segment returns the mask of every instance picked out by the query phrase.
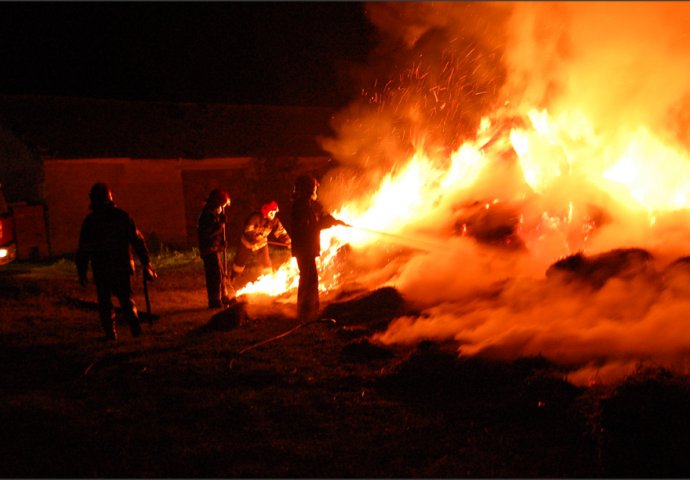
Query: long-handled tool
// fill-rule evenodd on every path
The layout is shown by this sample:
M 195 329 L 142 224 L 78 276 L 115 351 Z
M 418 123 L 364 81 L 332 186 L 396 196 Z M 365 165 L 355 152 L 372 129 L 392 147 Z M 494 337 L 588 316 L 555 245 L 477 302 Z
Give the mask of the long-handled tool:
M 157 319 L 160 317 L 151 313 L 151 307 L 149 295 L 148 290 L 148 280 L 147 273 L 146 269 L 143 269 L 143 287 L 146 306 L 146 315 L 149 325 L 152 325 L 154 318 Z M 152 279 L 152 280 L 156 278 L 155 272 Z
M 224 246 L 223 255 L 223 272 L 224 284 L 228 277 L 228 271 L 227 248 L 227 240 L 226 227 L 227 217 L 225 211 L 226 206 L 223 206 L 223 225 L 222 229 L 223 233 L 223 248 Z
M 225 295 L 234 296 L 235 288 L 233 284 L 233 280 L 228 271 L 227 241 L 227 233 L 226 229 L 227 221 L 227 216 L 225 212 L 226 206 L 223 206 L 223 216 L 224 222 L 222 227 L 223 239 L 223 260 L 221 280 L 222 282 L 222 294 Z M 228 285 L 230 288 L 231 292 L 228 292 Z
M 150 326 L 153 322 L 151 311 L 150 301 L 148 292 L 148 288 L 147 283 L 148 285 L 147 274 L 145 270 L 143 272 L 143 287 L 145 299 L 146 307 L 147 319 Z

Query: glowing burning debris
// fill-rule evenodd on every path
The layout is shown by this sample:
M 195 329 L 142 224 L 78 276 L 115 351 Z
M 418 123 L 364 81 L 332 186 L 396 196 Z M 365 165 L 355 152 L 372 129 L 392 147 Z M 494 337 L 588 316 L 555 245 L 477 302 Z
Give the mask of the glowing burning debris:
M 334 215 L 359 228 L 335 227 L 322 232 L 322 245 L 326 246 L 318 264 L 321 273 L 330 268 L 331 260 L 342 246 L 349 245 L 357 250 L 382 240 L 375 232 L 414 234 L 415 228 L 435 220 L 443 209 L 449 208 L 451 202 L 469 192 L 487 167 L 496 160 L 503 148 L 510 148 L 516 155 L 522 176 L 534 195 L 546 193 L 552 185 L 564 179 L 575 185 L 586 182 L 599 187 L 615 200 L 632 208 L 631 200 L 637 200 L 640 211 L 649 212 L 687 207 L 690 178 L 690 161 L 687 156 L 658 142 L 648 134 L 638 134 L 630 145 L 618 147 L 618 155 L 615 146 L 602 147 L 600 138 L 586 136 L 593 132 L 581 114 L 576 115 L 577 123 L 568 123 L 564 118 L 552 123 L 546 111 L 532 110 L 530 116 L 532 129 L 520 127 L 498 132 L 508 138 L 505 142 L 492 138 L 493 146 L 487 149 L 486 145 L 491 137 L 491 121 L 484 119 L 476 141 L 465 142 L 447 158 L 432 158 L 421 149 L 400 167 L 384 176 L 377 191 L 366 194 L 336 211 Z M 596 225 L 589 215 L 575 216 L 582 203 L 574 191 L 574 196 L 565 198 L 558 214 L 547 211 L 536 212 L 529 227 L 525 219 L 526 212 L 521 212 L 519 233 L 535 247 L 548 231 L 579 236 L 571 243 L 579 245 L 588 240 Z M 256 293 L 277 296 L 297 288 L 298 278 L 297 263 L 293 260 L 271 275 L 264 275 L 237 293 L 249 295 Z M 565 241 L 551 260 L 572 253 L 569 242 Z M 333 273 L 331 283 L 320 287 L 326 291 L 337 287 L 337 273 Z M 654 165 L 647 161 L 641 144 L 656 158 Z M 487 210 L 501 202 L 501 198 L 494 198 L 483 206 Z M 677 176 L 678 170 L 688 175 Z M 593 159 L 605 159 L 597 164 Z M 461 230 L 467 234 L 466 224 Z M 419 245 L 429 251 L 428 245 Z
M 459 341 L 461 355 L 498 351 L 503 358 L 538 354 L 581 368 L 573 377 L 585 385 L 597 370 L 599 378 L 618 378 L 638 360 L 653 359 L 671 367 L 685 362 L 690 335 L 678 327 L 690 307 L 676 288 L 690 283 L 675 279 L 673 293 L 657 281 L 652 289 L 644 278 L 610 279 L 598 293 L 582 293 L 569 286 L 544 282 L 544 272 L 557 260 L 577 252 L 596 253 L 624 247 L 644 247 L 666 262 L 687 254 L 690 222 L 690 116 L 690 61 L 684 28 L 690 20 L 690 4 L 568 2 L 494 3 L 423 2 L 410 4 L 374 3 L 368 7 L 370 18 L 392 43 L 379 51 L 395 53 L 395 61 L 374 58 L 371 87 L 363 88 L 362 101 L 343 111 L 337 137 L 323 143 L 341 163 L 338 178 L 359 178 L 367 188 L 354 189 L 346 198 L 338 197 L 334 215 L 359 228 L 336 227 L 322 232 L 324 251 L 318 264 L 324 292 L 343 287 L 339 252 L 350 247 L 360 282 L 371 277 L 369 288 L 392 284 L 423 313 L 418 317 L 402 317 L 376 339 L 389 343 L 413 343 L 425 339 Z M 242 290 L 279 295 L 296 290 L 297 270 L 294 261 Z M 389 265 L 374 257 L 387 258 L 386 247 L 395 242 L 410 250 L 401 262 Z M 322 185 L 322 192 L 342 189 L 335 179 Z M 412 9 L 416 14 L 390 15 L 388 9 Z
M 257 294 L 258 293 L 276 297 L 297 288 L 299 277 L 296 259 L 293 257 L 290 261 L 283 264 L 274 273 L 262 275 L 256 280 L 247 284 L 241 289 L 236 292 L 237 296 Z
M 292 293 L 296 293 L 299 281 L 299 272 L 296 260 L 293 256 L 289 261 L 280 266 L 275 272 L 259 276 L 255 281 L 249 283 L 236 292 L 236 296 L 247 296 L 258 295 L 274 297 L 288 297 Z M 343 231 L 345 227 L 335 227 L 322 232 L 322 245 L 329 245 L 317 260 L 317 268 L 321 274 L 333 266 L 333 260 L 341 246 L 345 244 L 333 231 Z M 328 277 L 329 281 L 321 281 L 319 285 L 320 291 L 325 292 L 340 286 L 338 282 L 339 276 L 337 271 L 331 273 Z

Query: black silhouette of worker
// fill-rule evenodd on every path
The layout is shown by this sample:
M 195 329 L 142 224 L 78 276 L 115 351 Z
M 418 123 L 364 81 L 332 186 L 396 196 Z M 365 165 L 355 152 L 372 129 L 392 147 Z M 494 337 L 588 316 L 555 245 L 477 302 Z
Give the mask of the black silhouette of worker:
M 317 191 L 320 183 L 311 175 L 302 175 L 296 179 L 293 196 L 292 214 L 291 223 L 292 254 L 296 259 L 300 275 L 298 287 L 297 306 L 298 320 L 305 322 L 317 319 L 319 314 L 319 283 L 316 259 L 321 254 L 320 237 L 321 230 L 338 225 L 348 225 L 325 212 L 317 199 Z
M 205 280 L 209 309 L 218 309 L 230 303 L 231 299 L 228 295 L 225 280 L 227 276 L 226 268 L 227 252 L 226 224 L 227 220 L 225 209 L 232 203 L 229 194 L 221 189 L 214 189 L 210 193 L 198 218 L 197 229 L 200 254 L 204 266 Z
M 84 219 L 81 228 L 76 256 L 76 263 L 79 280 L 82 285 L 86 287 L 88 266 L 90 261 L 94 282 L 96 286 L 100 321 L 107 340 L 117 340 L 116 318 L 111 297 L 116 296 L 134 337 L 141 334 L 139 315 L 132 294 L 131 278 L 136 270 L 132 250 L 137 254 L 147 280 L 153 280 L 156 275 L 151 265 L 147 246 L 143 237 L 129 214 L 115 205 L 111 189 L 104 183 L 100 182 L 93 185 L 89 194 L 91 211 Z

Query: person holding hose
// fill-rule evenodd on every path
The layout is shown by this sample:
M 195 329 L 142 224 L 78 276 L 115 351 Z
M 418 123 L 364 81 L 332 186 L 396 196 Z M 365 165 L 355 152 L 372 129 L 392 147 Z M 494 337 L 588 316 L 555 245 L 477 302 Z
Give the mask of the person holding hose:
M 296 258 L 299 271 L 299 279 L 297 301 L 297 309 L 298 319 L 302 322 L 317 320 L 319 313 L 319 308 L 318 273 L 316 265 L 316 258 L 321 254 L 320 231 L 337 225 L 350 226 L 344 222 L 335 218 L 324 211 L 321 205 L 317 200 L 317 193 L 319 182 L 312 175 L 302 175 L 297 178 L 294 188 L 291 223 L 292 256 Z

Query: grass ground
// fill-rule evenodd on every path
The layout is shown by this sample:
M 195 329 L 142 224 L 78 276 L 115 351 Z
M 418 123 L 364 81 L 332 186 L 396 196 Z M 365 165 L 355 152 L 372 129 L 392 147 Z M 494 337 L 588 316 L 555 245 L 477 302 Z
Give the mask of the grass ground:
M 579 388 L 564 381 L 557 369 L 542 358 L 526 358 L 509 364 L 456 357 L 454 346 L 425 343 L 409 350 L 391 350 L 368 342 L 369 335 L 406 307 L 394 289 L 367 292 L 327 305 L 327 313 L 337 321 L 308 324 L 283 337 L 262 345 L 257 344 L 296 327 L 293 304 L 248 308 L 240 323 L 206 308 L 201 262 L 193 253 L 166 252 L 156 259 L 159 277 L 150 289 L 152 311 L 160 317 L 143 325 L 144 335 L 132 339 L 125 324 L 119 324 L 120 341 L 115 344 L 102 342 L 95 306 L 95 287 L 79 287 L 72 262 L 64 260 L 48 264 L 16 263 L 0 271 L 0 382 L 3 386 L 0 405 L 0 471 L 3 477 L 249 478 L 442 477 L 689 477 L 690 469 L 690 389 L 688 380 L 660 370 L 641 370 L 620 386 Z M 135 285 L 135 300 L 145 310 L 141 285 Z

